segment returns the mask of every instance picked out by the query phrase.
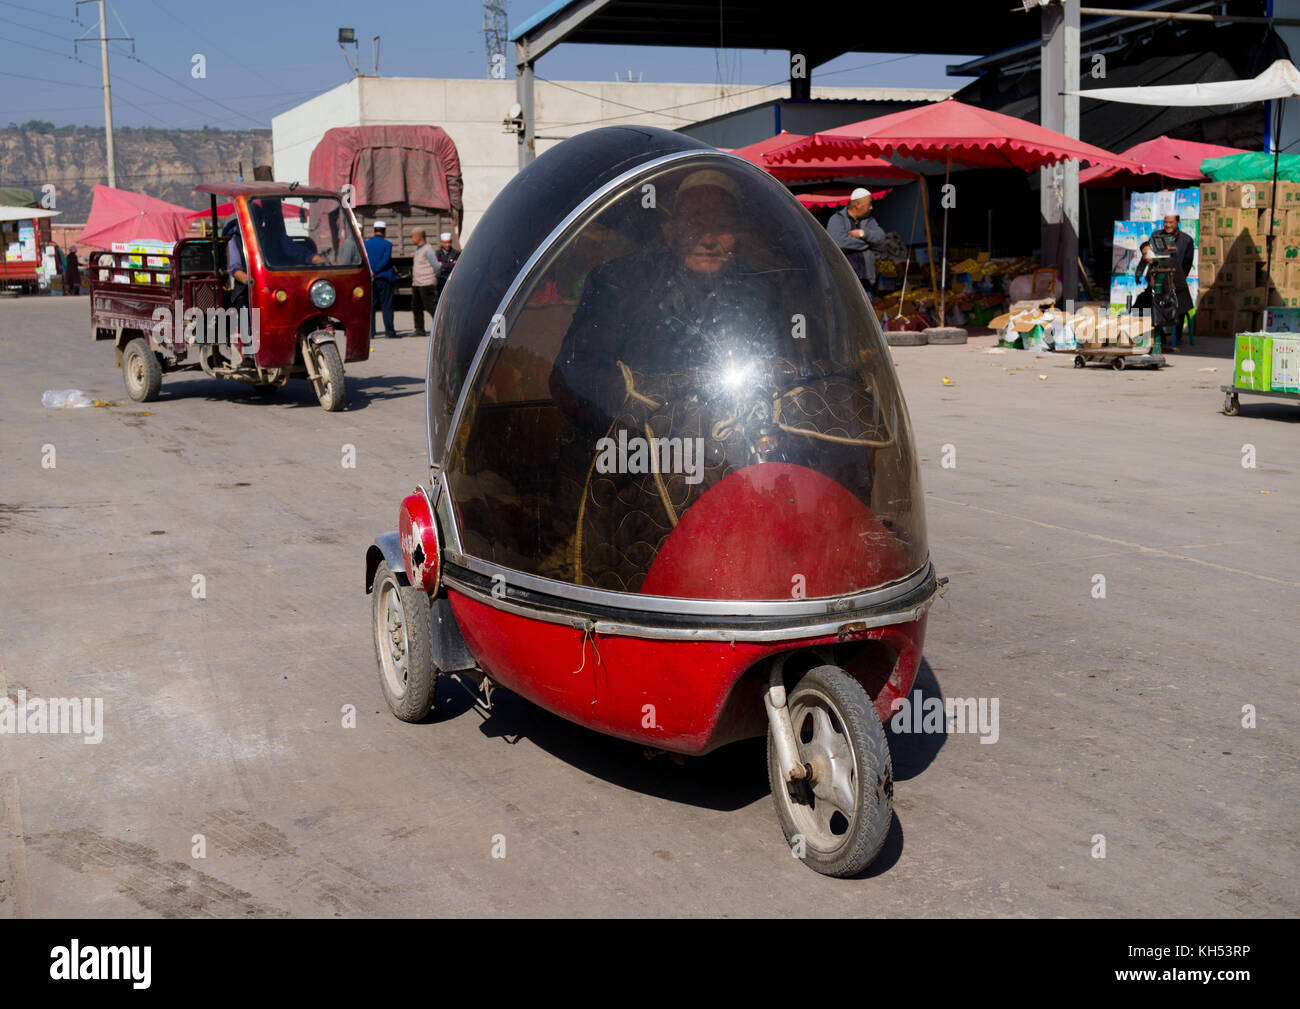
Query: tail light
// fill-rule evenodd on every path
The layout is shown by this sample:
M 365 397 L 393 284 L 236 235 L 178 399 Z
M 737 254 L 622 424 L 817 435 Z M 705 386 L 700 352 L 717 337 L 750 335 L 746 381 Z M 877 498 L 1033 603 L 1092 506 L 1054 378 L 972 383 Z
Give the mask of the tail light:
M 423 488 L 418 488 L 400 502 L 398 523 L 400 546 L 407 578 L 412 585 L 432 594 L 438 590 L 440 579 L 440 547 L 436 521 L 429 499 Z

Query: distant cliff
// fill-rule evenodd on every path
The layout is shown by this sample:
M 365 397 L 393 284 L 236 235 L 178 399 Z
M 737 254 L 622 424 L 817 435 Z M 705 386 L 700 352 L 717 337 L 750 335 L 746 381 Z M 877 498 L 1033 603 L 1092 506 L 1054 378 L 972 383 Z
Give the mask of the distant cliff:
M 117 186 L 198 210 L 207 204 L 191 191 L 199 182 L 235 179 L 242 159 L 244 178 L 253 179 L 253 165 L 272 163 L 271 131 L 175 130 L 144 128 L 119 128 L 114 131 Z M 86 220 L 95 183 L 107 184 L 104 130 L 97 127 L 55 127 L 47 123 L 32 122 L 0 129 L 0 186 L 15 186 L 37 191 L 38 199 L 45 182 L 56 185 L 56 207 L 61 213 L 60 222 L 79 223 Z

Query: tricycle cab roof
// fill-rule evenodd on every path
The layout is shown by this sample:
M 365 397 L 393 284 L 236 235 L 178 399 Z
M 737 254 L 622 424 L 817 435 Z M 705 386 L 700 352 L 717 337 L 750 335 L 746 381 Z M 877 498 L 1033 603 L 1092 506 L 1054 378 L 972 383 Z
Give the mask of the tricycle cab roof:
M 429 460 L 440 488 L 437 511 L 447 547 L 448 575 L 603 606 L 692 614 L 828 613 L 861 600 L 907 592 L 931 577 L 916 459 L 907 412 L 878 322 L 852 269 L 826 233 L 781 184 L 749 162 L 668 130 L 613 126 L 579 135 L 544 154 L 509 183 L 477 225 L 440 300 L 430 347 L 427 387 Z

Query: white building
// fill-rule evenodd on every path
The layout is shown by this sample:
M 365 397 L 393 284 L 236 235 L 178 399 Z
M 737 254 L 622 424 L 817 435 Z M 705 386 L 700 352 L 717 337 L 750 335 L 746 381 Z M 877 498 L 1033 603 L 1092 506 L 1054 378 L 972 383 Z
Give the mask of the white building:
M 307 181 L 310 155 L 326 130 L 337 127 L 410 123 L 441 126 L 457 144 L 463 173 L 465 212 L 462 238 L 467 237 L 492 200 L 517 171 L 517 138 L 501 125 L 517 98 L 514 80 L 388 78 L 360 76 L 272 119 L 274 174 L 277 181 Z M 725 88 L 715 84 L 654 83 L 550 82 L 536 82 L 537 152 L 541 154 L 560 139 L 601 126 L 631 123 L 677 129 L 789 95 L 789 84 Z M 813 86 L 812 99 L 850 99 L 866 101 L 935 101 L 949 96 L 949 90 Z

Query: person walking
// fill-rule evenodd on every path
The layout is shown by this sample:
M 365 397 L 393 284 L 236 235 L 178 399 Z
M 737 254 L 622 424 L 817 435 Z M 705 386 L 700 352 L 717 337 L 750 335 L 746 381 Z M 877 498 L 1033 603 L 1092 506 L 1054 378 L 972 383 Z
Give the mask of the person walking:
M 385 329 L 384 336 L 395 339 L 398 335 L 394 325 L 393 306 L 393 296 L 396 276 L 392 261 L 392 244 L 386 237 L 386 222 L 377 219 L 373 225 L 373 235 L 364 244 L 373 279 L 372 323 L 371 335 L 376 337 L 375 312 L 382 312 Z
M 429 315 L 431 331 L 437 297 L 439 263 L 435 248 L 426 242 L 426 232 L 418 227 L 411 232 L 411 239 L 415 246 L 412 269 L 412 310 L 414 321 L 414 336 L 426 336 L 423 319 L 426 309 Z
M 64 279 L 65 293 L 73 295 L 80 295 L 80 267 L 76 246 L 70 246 L 65 259 Z
M 829 235 L 846 255 L 870 300 L 875 292 L 877 277 L 875 265 L 876 257 L 886 246 L 886 234 L 872 216 L 873 201 L 869 190 L 859 187 L 852 191 L 849 204 L 831 217 L 827 225 Z

